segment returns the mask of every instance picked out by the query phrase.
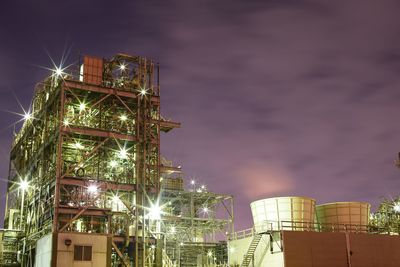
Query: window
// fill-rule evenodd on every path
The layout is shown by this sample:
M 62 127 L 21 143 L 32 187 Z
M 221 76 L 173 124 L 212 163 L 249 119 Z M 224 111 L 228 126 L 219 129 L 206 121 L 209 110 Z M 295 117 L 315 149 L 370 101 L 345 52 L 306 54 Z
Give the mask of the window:
M 75 245 L 74 248 L 74 261 L 91 261 L 92 259 L 92 246 L 87 246 Z

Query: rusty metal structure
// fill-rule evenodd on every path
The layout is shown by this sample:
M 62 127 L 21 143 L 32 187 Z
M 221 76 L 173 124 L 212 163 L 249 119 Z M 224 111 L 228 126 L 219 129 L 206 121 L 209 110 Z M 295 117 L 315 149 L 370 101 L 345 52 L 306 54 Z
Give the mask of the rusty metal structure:
M 180 127 L 180 123 L 164 119 L 160 113 L 159 65 L 148 58 L 119 54 L 110 59 L 85 56 L 80 59 L 78 64 L 64 69 L 56 68 L 50 76 L 36 86 L 33 99 L 29 113 L 25 114 L 23 126 L 15 137 L 11 149 L 4 236 L 12 236 L 16 247 L 3 257 L 2 266 L 36 266 L 47 254 L 51 255 L 49 266 L 64 266 L 62 262 L 77 238 L 96 237 L 105 242 L 104 251 L 106 258 L 103 266 L 183 266 L 196 266 L 189 263 L 183 264 L 168 246 L 182 247 L 182 243 L 193 242 L 195 247 L 218 247 L 215 236 L 208 241 L 201 236 L 222 232 L 226 234 L 233 228 L 233 197 L 216 194 L 203 190 L 184 190 L 181 169 L 162 157 L 160 151 L 160 134 Z M 190 237 L 182 238 L 170 237 L 166 232 L 174 224 L 181 233 L 190 233 Z M 208 205 L 212 216 L 203 216 L 196 209 Z M 38 245 L 47 235 L 51 249 L 45 250 Z M 216 209 L 222 205 L 227 214 L 219 220 Z M 74 261 L 86 253 L 77 256 L 75 245 Z

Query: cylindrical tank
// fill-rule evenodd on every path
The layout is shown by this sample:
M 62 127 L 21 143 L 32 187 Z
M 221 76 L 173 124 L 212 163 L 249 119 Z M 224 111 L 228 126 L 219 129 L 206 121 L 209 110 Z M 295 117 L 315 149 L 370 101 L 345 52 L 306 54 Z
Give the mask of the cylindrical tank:
M 283 197 L 269 198 L 255 201 L 251 203 L 251 209 L 256 232 L 263 232 L 271 230 L 290 230 L 299 231 L 312 230 L 314 229 L 315 207 L 315 200 L 307 197 L 299 197 L 293 196 L 291 197 Z
M 322 231 L 328 231 L 351 232 L 365 232 L 368 230 L 368 226 L 370 214 L 370 204 L 363 202 L 336 202 L 334 203 L 329 203 L 316 206 L 317 219 Z

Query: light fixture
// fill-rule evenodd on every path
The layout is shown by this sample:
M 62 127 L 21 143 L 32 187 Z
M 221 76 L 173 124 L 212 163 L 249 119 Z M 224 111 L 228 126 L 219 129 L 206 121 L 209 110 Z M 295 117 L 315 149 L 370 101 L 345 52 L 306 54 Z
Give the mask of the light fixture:
M 202 189 L 204 190 L 205 189 L 205 185 L 202 185 L 201 188 Z
M 82 102 L 81 104 L 80 102 L 79 109 L 81 111 L 85 110 L 86 106 L 86 104 Z
M 127 150 L 125 148 L 121 148 L 119 152 L 119 157 L 122 159 L 127 159 L 128 153 L 127 155 Z
M 77 142 L 74 144 L 75 148 L 79 149 L 83 149 L 85 147 L 79 142 Z
M 191 184 L 194 185 L 195 184 L 195 180 L 191 180 Z
M 147 92 L 146 88 L 142 88 L 139 90 L 139 94 L 142 96 L 144 96 L 148 93 Z
M 398 213 L 400 213 L 400 204 L 398 203 L 396 203 L 393 208 L 394 211 Z
M 19 183 L 19 187 L 22 191 L 26 191 L 27 190 L 29 186 L 29 182 L 25 180 L 23 180 Z
M 32 114 L 31 116 L 30 112 L 26 112 L 23 117 L 25 121 L 27 121 L 31 119 L 32 118 Z
M 124 114 L 123 114 L 119 117 L 121 121 L 126 121 L 127 120 L 127 116 Z
M 110 162 L 110 166 L 113 168 L 114 168 L 118 165 L 117 161 L 113 160 Z
M 62 75 L 63 73 L 62 69 L 58 67 L 56 67 L 56 69 L 54 71 L 55 75 L 58 77 Z
M 89 193 L 92 193 L 93 194 L 97 192 L 98 190 L 97 186 L 94 184 L 90 184 L 92 185 L 89 185 L 87 189 Z
M 157 204 L 153 205 L 151 205 L 151 208 L 150 206 L 148 217 L 152 220 L 159 220 L 161 219 L 161 215 L 162 211 L 160 206 Z

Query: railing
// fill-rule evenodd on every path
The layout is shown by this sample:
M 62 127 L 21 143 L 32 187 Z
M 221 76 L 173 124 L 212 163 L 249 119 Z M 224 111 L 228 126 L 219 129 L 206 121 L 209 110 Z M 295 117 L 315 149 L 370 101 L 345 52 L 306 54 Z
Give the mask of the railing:
M 251 228 L 239 231 L 232 233 L 229 237 L 230 240 L 236 240 L 254 236 L 255 234 L 268 233 L 280 231 L 301 231 L 324 232 L 337 232 L 358 233 L 381 234 L 392 234 L 385 228 L 381 228 L 367 225 L 345 224 L 322 223 L 318 223 L 298 221 L 265 221 L 258 224 Z

